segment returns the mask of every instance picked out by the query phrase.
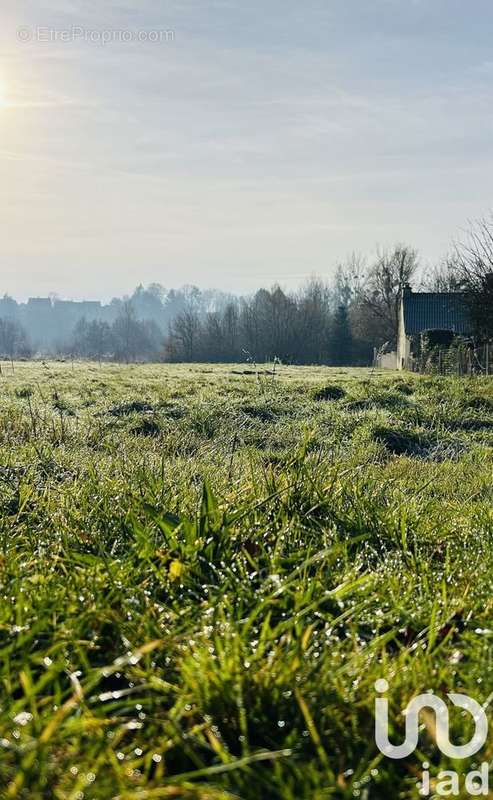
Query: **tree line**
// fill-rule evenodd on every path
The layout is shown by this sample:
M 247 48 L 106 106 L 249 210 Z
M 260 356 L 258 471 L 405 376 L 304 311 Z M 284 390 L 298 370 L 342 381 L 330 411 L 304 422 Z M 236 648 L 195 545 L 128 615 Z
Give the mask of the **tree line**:
M 20 357 L 29 358 L 32 354 L 32 349 L 26 332 L 22 325 L 16 321 L 9 318 L 0 318 L 0 355 L 4 358 L 12 360 Z
M 69 335 L 60 336 L 49 352 L 58 356 L 127 362 L 163 360 L 172 361 L 268 361 L 277 358 L 288 364 L 371 364 L 374 347 L 395 339 L 400 288 L 404 282 L 411 280 L 418 267 L 416 252 L 411 248 L 399 245 L 389 251 L 382 252 L 370 263 L 354 254 L 338 267 L 331 283 L 314 277 L 296 292 L 286 292 L 279 286 L 260 289 L 249 297 L 240 297 L 189 287 L 169 292 L 155 284 L 147 289 L 139 285 L 131 297 L 110 304 L 112 318 L 106 313 L 91 318 L 84 315 L 74 324 Z M 17 332 L 9 344 L 1 348 L 1 354 L 11 356 L 28 355 L 30 334 L 17 319 L 6 319 L 5 324 Z M 47 352 L 31 340 L 31 352 Z
M 269 289 L 262 288 L 249 297 L 239 297 L 211 290 L 201 291 L 196 286 L 167 291 L 158 284 L 137 288 L 131 297 L 113 300 L 107 307 L 97 303 L 79 304 L 91 307 L 92 317 L 83 314 L 71 328 L 50 345 L 50 354 L 100 360 L 133 361 L 199 361 L 218 362 L 249 361 L 262 362 L 276 359 L 293 364 L 363 365 L 371 363 L 375 349 L 394 349 L 397 340 L 400 300 L 404 286 L 413 284 L 416 289 L 434 291 L 461 291 L 468 303 L 478 337 L 484 340 L 493 339 L 493 217 L 474 224 L 464 241 L 455 245 L 450 255 L 425 274 L 420 266 L 417 252 L 412 246 L 399 244 L 368 259 L 354 253 L 338 267 L 330 283 L 314 276 L 295 292 L 287 292 L 277 285 Z M 0 301 L 0 356 L 12 359 L 46 351 L 35 341 L 21 321 L 19 307 L 9 296 Z M 51 306 L 42 305 L 45 315 L 50 308 L 60 315 L 56 299 Z M 66 312 L 71 304 L 60 301 Z
M 63 354 L 88 359 L 100 361 L 104 359 L 123 362 L 148 361 L 161 360 L 163 348 L 163 338 L 160 328 L 154 320 L 137 318 L 135 310 L 130 301 L 123 304 L 117 319 L 110 325 L 107 321 L 96 320 L 88 321 L 84 318 L 79 321 L 75 327 L 72 338 L 62 350 Z
M 302 364 L 357 365 L 371 364 L 375 347 L 396 344 L 399 305 L 402 288 L 416 276 L 419 266 L 417 253 L 412 247 L 397 244 L 392 250 L 380 252 L 370 263 L 355 254 L 337 268 L 334 279 L 329 283 L 313 277 L 296 293 L 286 293 L 279 286 L 260 290 L 250 297 L 232 299 L 219 310 L 214 309 L 202 314 L 192 299 L 171 323 L 165 345 L 165 359 L 173 361 L 236 361 L 248 359 L 258 362 L 269 361 L 277 358 L 286 363 Z

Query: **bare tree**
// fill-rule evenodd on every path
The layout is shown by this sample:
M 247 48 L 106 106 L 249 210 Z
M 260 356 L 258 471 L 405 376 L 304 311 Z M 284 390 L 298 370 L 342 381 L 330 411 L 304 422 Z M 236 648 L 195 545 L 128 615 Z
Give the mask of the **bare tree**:
M 382 339 L 395 342 L 397 338 L 400 301 L 404 286 L 410 283 L 418 268 L 418 260 L 417 251 L 407 246 L 399 244 L 390 251 L 384 251 L 379 254 L 375 263 L 370 268 L 367 281 L 362 292 L 361 304 L 380 322 Z
M 235 361 L 238 355 L 238 349 L 239 317 L 237 304 L 233 302 L 228 302 L 222 313 L 222 326 L 226 357 L 228 361 Z
M 29 356 L 31 352 L 26 333 L 23 327 L 17 321 L 10 319 L 0 319 L 0 354 L 10 359 L 13 368 L 14 358 L 20 356 Z
M 204 356 L 210 361 L 219 361 L 224 359 L 225 348 L 221 315 L 219 311 L 211 311 L 206 316 L 203 332 L 203 339 L 202 343 Z
M 72 340 L 70 344 L 70 353 L 85 358 L 93 358 L 101 362 L 103 357 L 107 357 L 113 354 L 115 347 L 114 339 L 110 325 L 106 322 L 98 320 L 93 320 L 89 322 L 83 317 L 74 328 Z
M 336 310 L 341 306 L 349 307 L 360 298 L 363 294 L 368 281 L 368 275 L 369 271 L 367 261 L 365 257 L 358 253 L 352 252 L 343 263 L 339 264 L 336 270 L 333 286 L 333 297 Z
M 138 322 L 136 318 L 134 309 L 130 301 L 125 301 L 122 305 L 120 312 L 113 325 L 113 332 L 115 339 L 116 355 L 127 363 L 136 358 L 138 334 Z
M 177 315 L 170 327 L 170 337 L 176 346 L 183 359 L 190 362 L 196 357 L 196 351 L 200 328 L 200 319 L 197 311 L 190 306 Z
M 456 292 L 461 290 L 462 286 L 462 282 L 460 274 L 458 257 L 456 253 L 452 252 L 444 257 L 440 262 L 429 270 L 422 278 L 420 284 L 420 290 L 431 292 Z
M 330 311 L 333 295 L 328 285 L 316 277 L 312 277 L 302 288 L 297 297 L 298 317 L 296 351 L 296 360 L 302 363 L 323 363 L 327 360 L 328 350 L 329 329 L 331 317 Z
M 458 267 L 458 276 L 464 289 L 478 335 L 490 339 L 493 335 L 493 214 L 488 218 L 484 218 L 472 224 L 464 240 L 456 245 L 456 256 Z
M 241 303 L 241 328 L 242 332 L 244 349 L 251 353 L 256 360 L 263 360 L 264 355 L 262 338 L 263 328 L 260 309 L 262 304 L 261 297 L 261 293 L 257 292 L 253 298 L 243 299 Z

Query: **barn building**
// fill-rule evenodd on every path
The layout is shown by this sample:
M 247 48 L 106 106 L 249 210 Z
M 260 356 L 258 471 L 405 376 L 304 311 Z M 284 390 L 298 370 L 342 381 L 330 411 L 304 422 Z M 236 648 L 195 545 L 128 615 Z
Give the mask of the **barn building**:
M 472 320 L 463 294 L 459 292 L 413 292 L 408 284 L 403 291 L 400 305 L 398 339 L 397 344 L 396 365 L 398 369 L 407 369 L 412 367 L 413 355 L 420 339 L 425 336 L 431 337 L 436 344 L 449 345 L 453 338 L 457 336 L 470 336 L 473 332 Z

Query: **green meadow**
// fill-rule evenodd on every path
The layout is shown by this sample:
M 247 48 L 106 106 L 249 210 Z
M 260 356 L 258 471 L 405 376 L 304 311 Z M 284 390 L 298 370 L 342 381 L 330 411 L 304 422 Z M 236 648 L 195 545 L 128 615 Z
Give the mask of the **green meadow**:
M 375 680 L 387 678 L 392 737 L 396 744 L 404 739 L 403 708 L 417 692 L 464 692 L 488 707 L 493 691 L 493 380 L 484 378 L 448 378 L 363 370 L 243 365 L 119 365 L 46 362 L 3 363 L 0 383 L 0 798 L 71 800 L 148 800 L 167 797 L 194 800 L 417 799 L 422 762 L 429 761 L 432 778 L 442 769 L 472 769 L 474 763 L 493 760 L 493 735 L 472 763 L 453 764 L 436 748 L 433 718 L 424 716 L 419 751 L 401 762 L 385 759 L 374 739 Z M 451 711 L 451 738 L 457 743 L 470 741 L 473 725 L 470 716 Z

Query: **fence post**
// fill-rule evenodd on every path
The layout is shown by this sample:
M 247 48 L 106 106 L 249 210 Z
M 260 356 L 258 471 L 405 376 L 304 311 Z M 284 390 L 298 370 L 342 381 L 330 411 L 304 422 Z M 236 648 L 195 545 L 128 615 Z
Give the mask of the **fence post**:
M 490 353 L 489 351 L 489 342 L 487 342 L 485 346 L 485 372 L 488 377 L 489 374 Z

